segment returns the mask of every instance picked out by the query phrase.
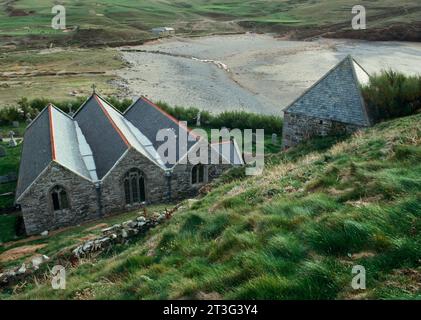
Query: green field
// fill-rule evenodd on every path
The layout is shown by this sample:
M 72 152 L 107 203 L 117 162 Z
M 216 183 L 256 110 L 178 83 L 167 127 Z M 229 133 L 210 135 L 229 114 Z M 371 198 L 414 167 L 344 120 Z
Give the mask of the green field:
M 108 82 L 116 77 L 109 72 L 122 68 L 123 64 L 117 51 L 112 49 L 71 49 L 48 52 L 21 52 L 11 55 L 6 53 L 0 54 L 0 108 L 9 105 L 15 105 L 20 98 L 25 97 L 29 99 L 36 98 L 52 99 L 56 101 L 69 100 L 76 96 L 87 97 L 91 92 L 91 87 L 94 82 L 103 95 L 113 95 L 116 89 L 112 89 Z M 7 73 L 2 76 L 3 71 Z
M 2 1 L 0 9 L 0 40 L 4 45 L 33 46 L 48 46 L 51 42 L 63 45 L 78 44 L 91 45 L 95 43 L 107 43 L 150 39 L 154 36 L 148 31 L 153 27 L 165 25 L 176 27 L 178 33 L 184 35 L 235 32 L 241 31 L 239 25 L 247 25 L 252 28 L 294 26 L 298 27 L 321 26 L 343 23 L 349 28 L 352 17 L 351 12 L 352 4 L 345 0 L 332 1 L 328 0 L 317 1 L 285 0 L 266 1 L 262 0 L 249 1 L 235 0 L 227 2 L 202 0 L 182 1 L 166 1 L 162 0 L 144 1 L 84 0 L 86 1 L 66 0 L 60 2 L 66 9 L 68 31 L 54 30 L 50 27 L 52 18 L 51 9 L 56 1 L 50 0 L 16 0 L 14 1 Z M 410 24 L 415 21 L 420 21 L 421 9 L 417 0 L 405 0 L 397 2 L 392 0 L 373 0 L 357 2 L 367 7 L 368 20 L 377 27 L 385 27 L 391 22 L 402 22 Z M 25 43 L 24 39 L 31 39 L 30 43 Z
M 60 1 L 66 8 L 67 30 L 52 30 L 51 25 L 51 8 L 56 2 L 52 0 L 9 0 L 0 2 L 0 108 L 9 105 L 14 105 L 21 97 L 66 100 L 74 96 L 85 96 L 89 94 L 91 85 L 94 81 L 103 95 L 114 95 L 118 90 L 109 83 L 116 78 L 112 71 L 123 68 L 123 64 L 117 51 L 103 47 L 109 45 L 138 44 L 156 37 L 149 30 L 158 26 L 170 26 L 175 27 L 177 34 L 184 37 L 213 34 L 253 31 L 282 33 L 292 30 L 300 30 L 310 37 L 333 30 L 337 31 L 350 28 L 352 16 L 350 3 L 345 0 L 334 1 L 328 0 L 317 1 L 303 0 L 246 1 L 234 0 L 228 2 L 200 0 L 186 1 L 138 1 L 88 0 L 84 1 L 70 0 Z M 394 1 L 390 0 L 360 1 L 367 9 L 369 31 L 373 28 L 379 28 L 379 34 L 388 34 L 383 29 L 393 24 L 402 24 L 405 31 L 397 34 L 413 36 L 415 31 L 408 27 L 421 21 L 421 5 L 415 0 Z M 90 46 L 100 46 L 100 48 L 79 49 Z M 54 49 L 49 51 L 31 49 L 48 49 Z
M 171 220 L 126 246 L 118 246 L 112 251 L 84 261 L 76 267 L 68 267 L 66 291 L 52 290 L 48 280 L 37 285 L 28 281 L 13 294 L 11 289 L 0 294 L 0 298 L 55 299 L 286 299 L 420 299 L 421 201 L 421 131 L 419 126 L 421 114 L 383 123 L 342 141 L 320 138 L 287 152 L 268 157 L 266 169 L 262 176 L 248 177 L 230 175 L 231 179 L 222 184 L 216 184 L 210 192 L 189 207 L 185 205 Z M 53 257 L 55 252 L 77 241 L 78 237 L 91 233 L 87 227 L 75 227 L 47 239 L 32 241 L 25 244 L 47 243 L 47 247 L 38 251 Z M 355 290 L 351 289 L 352 269 L 356 265 L 365 266 L 367 274 L 367 290 Z

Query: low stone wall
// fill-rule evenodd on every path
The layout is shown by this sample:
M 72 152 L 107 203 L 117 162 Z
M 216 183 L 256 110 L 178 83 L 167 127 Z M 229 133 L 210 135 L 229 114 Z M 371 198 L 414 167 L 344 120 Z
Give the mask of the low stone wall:
M 31 275 L 40 268 L 40 266 L 44 264 L 51 259 L 43 254 L 39 256 L 35 257 L 31 260 L 31 263 L 24 263 L 20 266 L 15 267 L 7 270 L 1 273 L 0 274 L 0 287 L 4 287 L 12 285 L 21 281 Z
M 299 114 L 291 114 L 286 112 L 284 115 L 283 136 L 282 141 L 282 148 L 287 149 L 313 137 L 333 135 L 348 134 L 365 127 L 356 125 L 348 124 L 335 121 L 317 118 Z
M 182 209 L 180 204 L 171 209 L 160 213 L 155 213 L 150 217 L 145 217 L 146 211 L 135 219 L 124 222 L 102 230 L 102 235 L 95 239 L 89 240 L 76 247 L 72 252 L 71 261 L 82 259 L 111 248 L 117 244 L 127 243 L 129 239 L 144 233 L 158 225 L 170 219 L 177 210 Z M 37 271 L 41 266 L 51 259 L 43 254 L 33 258 L 31 264 L 23 264 L 4 271 L 0 273 L 0 287 L 8 287 L 26 279 Z
M 130 238 L 146 232 L 164 221 L 170 218 L 172 214 L 176 209 L 173 211 L 169 211 L 165 213 L 162 213 L 155 217 L 149 218 L 142 216 L 137 217 L 136 219 L 127 221 L 102 230 L 103 235 L 97 238 L 85 242 L 73 250 L 73 256 L 78 259 L 86 257 L 109 248 L 118 243 L 123 243 Z

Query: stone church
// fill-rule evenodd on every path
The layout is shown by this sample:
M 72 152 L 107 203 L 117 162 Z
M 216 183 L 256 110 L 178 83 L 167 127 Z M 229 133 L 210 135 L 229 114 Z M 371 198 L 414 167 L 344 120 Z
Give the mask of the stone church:
M 98 94 L 94 93 L 72 117 L 52 105 L 47 106 L 28 127 L 25 134 L 16 195 L 16 201 L 21 207 L 27 234 L 34 234 L 103 217 L 110 214 L 137 208 L 145 204 L 165 202 L 192 196 L 205 184 L 232 166 L 243 165 L 242 155 L 234 140 L 207 145 L 211 155 L 223 159 L 220 164 L 192 164 L 185 160 L 189 153 L 196 152 L 201 138 L 197 136 L 194 141 L 188 141 L 186 149 L 179 147 L 179 140 L 184 134 L 189 135 L 189 129 L 144 97 L 139 98 L 125 113 L 121 113 Z M 157 133 L 163 129 L 174 131 L 176 140 L 174 145 L 175 161 L 170 163 L 157 151 L 163 142 L 157 141 Z M 223 148 L 222 144 L 230 144 L 230 148 Z
M 369 74 L 349 55 L 325 75 L 284 110 L 284 117 L 283 136 L 282 145 L 285 150 L 313 137 L 350 133 L 362 128 L 368 127 L 372 125 L 372 121 L 364 101 L 361 90 L 361 85 L 366 85 L 369 81 Z

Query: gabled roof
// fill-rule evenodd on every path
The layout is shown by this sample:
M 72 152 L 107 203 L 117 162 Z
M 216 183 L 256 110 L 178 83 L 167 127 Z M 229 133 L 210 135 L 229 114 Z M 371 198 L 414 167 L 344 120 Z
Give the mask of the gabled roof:
M 135 126 L 128 120 L 117 110 L 102 98 L 98 96 L 98 101 L 112 121 L 117 129 L 127 142 L 129 146 L 134 148 L 148 158 L 153 162 L 165 169 L 164 163 L 162 162 L 161 158 L 155 149 L 151 141 Z
M 49 107 L 47 107 L 33 120 L 31 124 L 26 130 L 24 136 L 24 141 L 21 158 L 16 194 L 16 198 L 17 200 L 20 196 L 48 165 L 53 159 L 51 143 L 50 118 Z
M 72 119 L 54 106 L 50 104 L 46 107 L 28 127 L 24 136 L 24 141 L 20 165 L 18 183 L 16 195 L 17 200 L 23 193 L 52 161 L 59 163 L 64 167 L 85 178 L 90 179 L 90 175 L 80 152 L 75 125 Z
M 141 97 L 124 113 L 124 117 L 140 130 L 152 143 L 154 148 L 158 149 L 162 142 L 156 140 L 158 131 L 163 130 L 171 130 L 175 132 L 176 136 L 176 144 L 173 146 L 176 153 L 176 162 L 186 154 L 191 147 L 197 143 L 197 141 L 188 141 L 186 150 L 179 149 L 180 135 L 188 136 L 190 131 L 188 128 L 145 97 Z M 170 164 L 166 163 L 167 168 L 171 167 L 175 164 Z
M 104 107 L 100 98 L 94 93 L 82 106 L 76 113 L 73 119 L 77 122 L 80 128 L 83 133 L 87 143 L 91 147 L 96 166 L 97 172 L 99 180 L 103 178 L 126 151 L 130 146 L 128 141 L 113 121 Z
M 350 56 L 348 56 L 334 67 L 325 75 L 289 106 L 283 111 L 287 113 L 299 114 L 351 124 L 366 126 L 371 124 L 362 95 L 360 85 L 366 84 L 369 80 L 369 74 Z
M 156 150 L 162 142 L 157 142 L 156 135 L 160 129 L 174 130 L 177 136 L 177 142 L 174 147 L 177 152 L 177 162 L 199 141 L 198 137 L 194 135 L 196 141 L 188 141 L 188 150 L 179 150 L 179 142 L 181 133 L 187 138 L 189 129 L 145 98 L 139 99 L 124 115 L 109 104 L 105 99 L 94 93 L 79 109 L 73 117 L 71 117 L 50 104 L 46 107 L 28 127 L 25 133 L 16 197 L 16 202 L 48 167 L 50 163 L 54 162 L 76 174 L 94 183 L 103 179 L 126 153 L 130 149 L 135 149 L 163 170 L 173 167 L 176 163 L 172 164 L 164 164 L 161 157 Z M 237 164 L 242 163 L 241 156 L 235 142 L 231 142 L 234 147 L 227 151 L 219 145 L 211 146 L 218 153 L 230 163 Z

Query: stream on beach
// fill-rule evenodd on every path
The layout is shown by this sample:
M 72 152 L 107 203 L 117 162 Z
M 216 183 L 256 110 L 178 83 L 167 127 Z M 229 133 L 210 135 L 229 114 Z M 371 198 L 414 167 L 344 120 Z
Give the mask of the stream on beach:
M 120 79 L 116 84 L 127 96 L 134 97 L 143 95 L 155 101 L 164 101 L 172 105 L 195 107 L 213 112 L 221 112 L 227 110 L 242 110 L 259 113 L 280 115 L 282 110 L 348 54 L 352 55 L 371 75 L 384 69 L 392 69 L 412 75 L 421 73 L 421 43 L 397 42 L 377 42 L 330 39 L 321 39 L 313 41 L 292 41 L 278 39 L 271 35 L 253 34 L 214 36 L 188 39 L 175 37 L 152 42 L 141 46 L 118 48 L 129 66 L 116 72 Z

